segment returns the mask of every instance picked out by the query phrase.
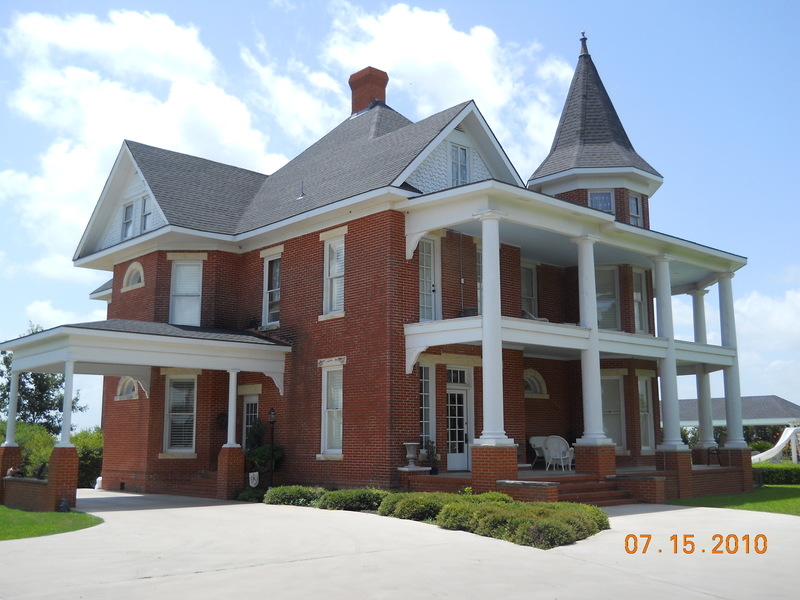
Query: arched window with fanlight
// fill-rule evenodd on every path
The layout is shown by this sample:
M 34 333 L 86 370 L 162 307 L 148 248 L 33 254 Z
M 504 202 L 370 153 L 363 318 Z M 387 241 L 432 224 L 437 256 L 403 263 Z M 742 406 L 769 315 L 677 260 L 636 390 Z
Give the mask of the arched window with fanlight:
M 534 369 L 526 369 L 524 372 L 524 392 L 525 398 L 545 399 L 549 399 L 549 395 L 547 391 L 547 387 L 544 379 L 540 373 Z
M 115 396 L 115 400 L 123 400 L 138 399 L 138 382 L 131 377 L 122 377 L 119 382 L 116 395 Z
M 145 286 L 144 285 L 144 274 L 142 266 L 139 262 L 134 262 L 129 265 L 124 276 L 121 291 L 125 292 Z

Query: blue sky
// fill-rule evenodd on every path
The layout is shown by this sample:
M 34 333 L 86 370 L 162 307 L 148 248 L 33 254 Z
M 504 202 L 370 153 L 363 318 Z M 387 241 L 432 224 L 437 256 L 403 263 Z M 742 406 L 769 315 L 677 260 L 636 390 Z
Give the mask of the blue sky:
M 800 262 L 798 224 L 800 120 L 795 110 L 800 91 L 796 53 L 796 25 L 800 20 L 800 4 L 791 0 L 766 2 L 503 2 L 425 1 L 408 4 L 361 1 L 230 0 L 226 3 L 170 1 L 6 1 L 0 14 L 0 341 L 19 336 L 30 322 L 47 326 L 105 318 L 104 305 L 87 297 L 108 275 L 72 267 L 71 258 L 124 138 L 270 173 L 349 115 L 348 75 L 370 64 L 390 73 L 387 104 L 414 120 L 468 99 L 474 99 L 524 180 L 546 156 L 578 55 L 580 31 L 586 30 L 593 59 L 637 151 L 664 175 L 665 183 L 651 200 L 651 224 L 654 229 L 747 257 L 750 263 L 734 278 L 742 385 L 744 395 L 776 394 L 800 404 Z M 74 418 L 80 428 L 100 423 L 99 386 L 95 377 L 76 382 L 91 410 Z M 676 328 L 683 337 L 691 338 L 691 304 L 688 296 L 674 298 Z M 717 299 L 713 292 L 706 297 L 710 342 L 719 342 Z M 695 397 L 692 378 L 680 378 L 681 397 Z M 712 394 L 722 396 L 721 377 L 713 378 Z

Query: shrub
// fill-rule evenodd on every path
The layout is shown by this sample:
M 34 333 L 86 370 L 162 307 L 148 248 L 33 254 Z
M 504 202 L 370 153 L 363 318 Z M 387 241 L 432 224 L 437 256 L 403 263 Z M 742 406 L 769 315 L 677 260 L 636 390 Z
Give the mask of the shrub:
M 523 545 L 528 545 L 543 549 L 550 549 L 559 546 L 572 544 L 578 539 L 575 533 L 568 524 L 556 519 L 540 519 L 536 520 L 528 520 L 521 524 L 514 533 L 513 540 L 516 543 Z
M 761 475 L 761 483 L 767 485 L 800 485 L 800 465 L 796 465 L 791 463 L 758 463 L 753 465 L 754 471 Z
M 754 441 L 749 443 L 748 445 L 751 450 L 760 453 L 764 452 L 772 448 L 774 446 L 771 442 L 764 440 Z
M 71 436 L 72 443 L 74 444 L 77 452 L 79 461 L 78 468 L 78 488 L 94 488 L 97 478 L 101 475 L 103 455 L 103 435 L 102 431 L 98 426 L 94 428 L 80 431 Z
M 247 502 L 261 502 L 264 500 L 265 492 L 266 491 L 262 490 L 251 488 L 247 488 L 240 493 L 237 497 L 237 500 Z
M 471 532 L 475 529 L 475 505 L 470 503 L 458 502 L 446 504 L 439 513 L 436 521 L 437 525 L 445 529 L 454 530 L 459 530 Z
M 321 497 L 315 505 L 319 508 L 333 510 L 342 510 L 355 511 L 376 510 L 380 506 L 382 501 L 389 493 L 382 490 L 368 488 L 366 489 L 352 489 L 332 491 L 328 492 Z
M 326 493 L 326 489 L 319 487 L 311 487 L 296 485 L 288 486 L 274 487 L 267 491 L 263 498 L 264 504 L 303 506 L 310 506 L 319 499 Z
M 436 519 L 440 511 L 447 503 L 452 501 L 452 494 L 436 493 L 408 493 L 396 503 L 392 516 L 403 519 L 408 519 L 418 521 L 430 521 Z
M 382 516 L 393 516 L 394 511 L 398 502 L 409 494 L 406 492 L 396 492 L 387 494 L 383 499 L 378 508 L 378 514 Z

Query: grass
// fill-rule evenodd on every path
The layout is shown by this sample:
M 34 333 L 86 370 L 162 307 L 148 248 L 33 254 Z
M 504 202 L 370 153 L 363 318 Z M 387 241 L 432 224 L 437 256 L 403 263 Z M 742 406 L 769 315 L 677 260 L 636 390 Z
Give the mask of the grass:
M 101 518 L 81 513 L 71 512 L 67 513 L 45 512 L 32 512 L 10 509 L 0 505 L 0 540 L 7 540 L 50 535 L 78 530 L 94 526 L 103 522 Z
M 725 494 L 673 500 L 666 502 L 672 505 L 724 508 L 777 513 L 800 516 L 800 485 L 767 485 L 747 493 Z

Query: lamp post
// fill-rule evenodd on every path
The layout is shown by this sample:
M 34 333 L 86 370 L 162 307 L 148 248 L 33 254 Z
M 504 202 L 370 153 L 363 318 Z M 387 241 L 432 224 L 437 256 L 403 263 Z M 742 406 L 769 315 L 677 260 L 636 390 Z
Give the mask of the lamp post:
M 274 408 L 270 408 L 268 415 L 268 420 L 271 429 L 270 450 L 270 468 L 268 485 L 268 489 L 273 488 L 273 481 L 275 464 L 274 449 L 274 428 L 276 420 L 276 412 Z

